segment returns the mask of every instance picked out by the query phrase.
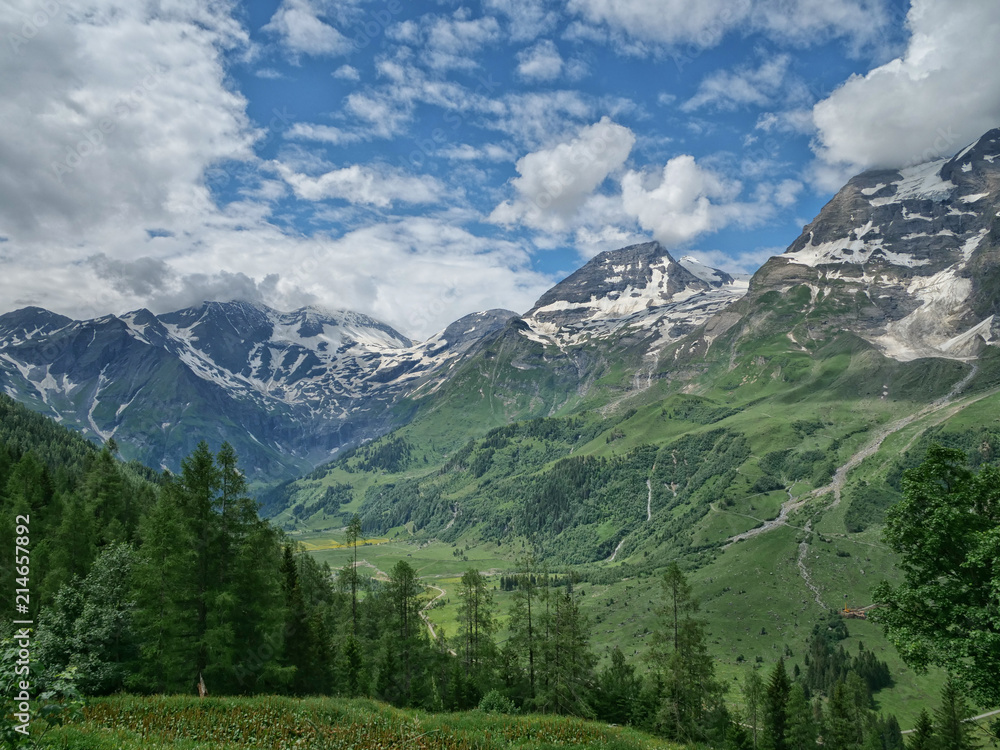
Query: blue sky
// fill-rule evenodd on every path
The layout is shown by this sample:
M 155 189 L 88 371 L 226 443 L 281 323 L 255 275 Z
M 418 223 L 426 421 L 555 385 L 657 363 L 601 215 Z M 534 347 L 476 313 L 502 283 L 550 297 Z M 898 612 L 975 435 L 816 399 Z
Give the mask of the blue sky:
M 982 0 L 500 0 L 286 0 L 251 3 L 118 0 L 15 0 L 2 18 L 0 133 L 0 305 L 5 311 L 34 303 L 78 318 L 144 307 L 160 312 L 209 299 L 251 298 L 284 310 L 305 305 L 366 311 L 419 339 L 468 312 L 493 306 L 525 311 L 540 293 L 598 252 L 655 237 L 676 256 L 689 254 L 730 271 L 751 271 L 787 246 L 849 176 L 867 167 L 899 167 L 952 153 L 1000 122 L 1000 79 L 993 52 L 1000 47 L 1000 5 Z

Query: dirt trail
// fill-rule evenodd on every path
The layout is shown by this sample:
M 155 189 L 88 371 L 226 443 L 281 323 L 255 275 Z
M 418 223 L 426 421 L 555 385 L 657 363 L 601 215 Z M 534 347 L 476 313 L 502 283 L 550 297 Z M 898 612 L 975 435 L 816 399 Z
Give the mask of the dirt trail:
M 998 709 L 975 716 L 964 719 L 963 721 L 968 722 L 975 721 L 993 716 L 1000 714 L 1000 709 Z M 910 734 L 916 731 L 915 729 L 908 729 L 901 732 L 902 735 Z
M 816 602 L 820 607 L 824 611 L 828 609 L 827 605 L 823 602 L 819 588 L 813 582 L 806 563 L 809 547 L 807 535 L 799 545 L 798 552 L 797 565 L 801 576 L 806 585 L 813 593 Z M 811 520 L 806 523 L 804 530 L 811 533 Z
M 432 640 L 437 640 L 436 632 L 426 613 L 430 609 L 436 601 L 446 595 L 446 591 L 440 587 L 429 583 L 424 585 L 428 588 L 432 588 L 440 592 L 437 596 L 428 601 L 426 605 L 422 607 L 419 613 L 428 628 L 430 636 Z
M 789 489 L 789 498 L 782 506 L 777 517 L 766 522 L 760 526 L 732 537 L 727 541 L 726 548 L 734 543 L 745 540 L 787 524 L 786 519 L 793 512 L 800 509 L 811 499 L 833 493 L 834 499 L 826 508 L 833 509 L 840 503 L 842 490 L 849 473 L 868 457 L 875 454 L 888 437 L 904 428 L 916 420 L 950 406 L 949 415 L 997 392 L 997 388 L 970 402 L 952 406 L 951 402 L 962 392 L 978 372 L 978 365 L 973 364 L 971 371 L 951 389 L 948 393 L 914 413 L 896 420 L 878 429 L 870 440 L 841 466 L 836 471 L 830 483 L 801 496 L 792 496 Z
M 652 517 L 651 508 L 651 499 L 652 495 L 651 480 L 647 478 L 646 483 L 647 488 L 648 492 L 647 501 L 647 522 L 651 521 Z M 655 464 L 654 467 L 655 470 Z
M 894 421 L 877 430 L 873 438 L 836 471 L 833 478 L 829 484 L 810 493 L 817 498 L 832 492 L 835 498 L 827 508 L 831 509 L 837 507 L 841 500 L 841 494 L 849 472 L 870 456 L 876 453 L 886 438 L 918 419 L 937 411 L 950 404 L 952 400 L 961 393 L 978 372 L 978 364 L 973 364 L 970 372 L 951 389 L 949 393 L 912 414 Z

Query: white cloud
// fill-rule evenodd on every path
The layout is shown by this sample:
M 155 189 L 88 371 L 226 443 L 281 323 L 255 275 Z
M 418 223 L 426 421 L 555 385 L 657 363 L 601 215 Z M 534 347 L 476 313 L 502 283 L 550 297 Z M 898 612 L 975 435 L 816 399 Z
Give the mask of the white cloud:
M 277 35 L 282 43 L 293 55 L 304 54 L 316 56 L 335 56 L 347 53 L 354 47 L 353 42 L 336 28 L 325 21 L 323 10 L 310 0 L 284 0 L 263 30 Z
M 339 128 L 331 126 L 307 123 L 294 123 L 284 134 L 286 138 L 296 140 L 318 141 L 335 145 L 342 145 L 356 142 L 362 140 L 361 135 L 344 131 Z
M 612 173 L 624 164 L 635 141 L 635 136 L 629 129 L 615 123 L 605 116 L 599 122 L 584 128 L 572 139 L 552 147 L 530 153 L 518 160 L 516 167 L 519 176 L 511 181 L 518 196 L 512 201 L 506 201 L 495 208 L 490 220 L 502 224 L 522 223 L 528 226 L 548 232 L 563 232 L 571 228 L 577 213 L 588 199 Z
M 789 55 L 783 54 L 767 59 L 756 69 L 742 66 L 733 71 L 718 71 L 703 79 L 695 95 L 681 106 L 682 111 L 691 112 L 704 107 L 709 107 L 720 110 L 731 110 L 750 105 L 761 107 L 769 104 L 781 91 L 791 59 Z
M 73 246 L 88 237 L 113 244 L 142 236 L 145 226 L 173 226 L 212 207 L 203 179 L 205 168 L 219 162 L 253 160 L 251 145 L 257 136 L 246 115 L 244 97 L 230 89 L 222 52 L 248 44 L 245 33 L 221 6 L 179 1 L 162 10 L 159 3 L 120 0 L 76 1 L 56 5 L 61 12 L 17 49 L 0 78 L 0 162 L 0 232 L 15 242 L 45 241 L 55 246 Z M 22 15 L 0 13 L 0 37 L 7 41 L 22 34 Z
M 346 97 L 346 110 L 365 122 L 367 132 L 377 137 L 388 138 L 406 131 L 406 126 L 412 118 L 412 100 L 380 93 L 367 94 L 355 92 Z
M 569 0 L 567 7 L 593 27 L 607 30 L 622 51 L 641 55 L 650 51 L 649 45 L 689 45 L 699 49 L 714 47 L 730 32 L 759 31 L 772 38 L 801 45 L 825 41 L 832 36 L 846 39 L 855 50 L 878 45 L 891 21 L 887 0 L 663 0 L 653 3 L 646 0 Z M 587 30 L 578 26 L 572 30 L 577 39 L 587 36 Z M 590 34 L 592 40 L 600 38 L 598 34 Z
M 360 73 L 357 68 L 350 65 L 345 64 L 336 69 L 331 75 L 336 78 L 347 81 L 360 81 Z
M 911 34 L 905 54 L 863 76 L 854 76 L 813 108 L 813 116 L 817 130 L 817 157 L 816 182 L 830 190 L 840 186 L 837 180 L 844 174 L 870 167 L 898 167 L 951 154 L 1000 123 L 1000 79 L 996 66 L 996 50 L 1000 48 L 1000 4 L 975 0 L 914 0 L 906 20 Z
M 513 161 L 514 154 L 507 148 L 498 144 L 486 144 L 481 147 L 474 147 L 468 144 L 461 144 L 443 148 L 438 151 L 436 155 L 455 161 L 478 161 L 501 162 Z
M 264 136 L 248 120 L 246 98 L 232 90 L 226 55 L 243 56 L 250 45 L 237 4 L 196 0 L 61 0 L 58 14 L 5 58 L 0 84 L 0 247 L 0 299 L 5 310 L 34 304 L 81 319 L 145 306 L 159 312 L 211 298 L 252 298 L 284 310 L 307 304 L 354 309 L 381 318 L 412 336 L 426 336 L 472 310 L 502 306 L 525 310 L 553 280 L 530 270 L 530 257 L 520 244 L 477 236 L 457 224 L 475 219 L 436 205 L 451 195 L 438 181 L 374 166 L 315 171 L 316 161 L 305 152 L 286 182 L 253 154 L 253 145 Z M 345 194 L 360 207 L 334 202 L 309 204 L 308 208 L 353 210 L 354 228 L 342 236 L 288 234 L 271 222 L 271 202 L 291 192 L 292 182 L 312 198 Z M 20 38 L 24 15 L 0 12 L 0 41 Z M 381 206 L 417 201 L 432 201 L 422 217 L 395 217 Z M 224 206 L 217 205 L 207 181 L 229 185 L 240 197 Z M 18 9 L 35 13 L 37 4 L 16 0 Z M 317 128 L 310 135 L 332 134 Z
M 316 177 L 298 173 L 281 163 L 276 163 L 275 167 L 283 179 L 291 186 L 297 197 L 310 201 L 330 199 L 340 199 L 353 203 L 385 208 L 397 203 L 416 204 L 427 204 L 438 200 L 444 191 L 444 186 L 436 179 L 426 176 L 412 176 L 393 169 L 355 165 L 330 171 Z
M 506 17 L 508 21 L 509 36 L 514 41 L 524 41 L 531 40 L 554 29 L 558 22 L 559 16 L 556 10 L 556 4 L 551 0 L 484 0 L 484 8 L 499 13 Z
M 392 40 L 419 47 L 421 61 L 433 70 L 442 71 L 457 69 L 473 69 L 479 66 L 477 55 L 485 46 L 500 40 L 500 27 L 496 19 L 490 16 L 473 18 L 467 8 L 461 8 L 448 17 L 428 14 L 421 17 L 419 21 L 408 20 L 389 27 L 385 33 Z
M 702 48 L 716 45 L 725 33 L 743 21 L 750 12 L 751 0 L 665 0 L 655 3 L 644 0 L 569 0 L 567 9 L 582 16 L 589 22 L 604 25 L 613 31 L 641 41 L 670 44 L 693 44 Z
M 518 53 L 517 57 L 519 62 L 517 69 L 518 74 L 523 78 L 529 81 L 550 81 L 559 77 L 563 71 L 564 62 L 555 44 L 550 40 L 542 40 L 532 47 Z
M 278 71 L 271 68 L 262 68 L 254 72 L 254 75 L 259 78 L 270 80 L 277 80 L 283 78 L 283 75 Z
M 723 270 L 731 274 L 753 274 L 770 258 L 784 253 L 785 247 L 766 247 L 735 253 L 728 253 L 723 251 L 711 249 L 701 249 L 683 252 L 685 255 L 689 254 L 697 260 L 706 265 Z

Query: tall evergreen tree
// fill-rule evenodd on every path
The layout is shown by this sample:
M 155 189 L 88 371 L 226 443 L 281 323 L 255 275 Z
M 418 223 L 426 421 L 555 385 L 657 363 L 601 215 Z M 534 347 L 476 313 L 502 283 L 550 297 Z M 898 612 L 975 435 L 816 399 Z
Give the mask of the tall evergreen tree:
M 771 673 L 765 690 L 764 703 L 764 733 L 765 743 L 769 750 L 786 750 L 785 736 L 787 720 L 787 706 L 791 688 L 783 658 L 780 658 Z
M 495 605 L 486 580 L 478 570 L 470 569 L 464 573 L 461 579 L 459 593 L 459 638 L 462 645 L 461 652 L 467 676 L 483 693 L 490 687 L 496 654 L 493 638 L 496 629 Z
M 651 656 L 655 666 L 662 674 L 664 703 L 660 712 L 660 724 L 668 737 L 685 742 L 706 741 L 712 730 L 713 717 L 719 715 L 724 688 L 715 678 L 713 662 L 707 651 L 704 622 L 695 618 L 699 605 L 692 595 L 691 589 L 678 565 L 673 561 L 667 568 L 662 579 L 664 603 L 660 610 L 660 628 L 655 632 Z
M 641 681 L 635 673 L 635 665 L 629 664 L 617 643 L 611 653 L 611 660 L 607 667 L 598 674 L 595 702 L 595 712 L 600 720 L 620 725 L 632 724 L 635 709 L 641 693 Z
M 913 732 L 906 742 L 906 750 L 935 750 L 936 746 L 936 738 L 933 723 L 930 715 L 926 709 L 922 709 L 919 715 Z
M 815 750 L 817 734 L 817 728 L 813 720 L 812 709 L 806 696 L 804 689 L 800 683 L 795 683 L 791 687 L 787 704 L 787 717 L 784 737 L 787 750 Z
M 588 624 L 573 593 L 572 586 L 567 586 L 564 592 L 554 597 L 554 604 L 546 619 L 548 636 L 543 647 L 541 688 L 535 702 L 540 710 L 591 718 L 593 714 L 590 697 L 593 690 L 595 658 L 590 649 Z
M 539 594 L 535 576 L 535 562 L 529 557 L 521 563 L 520 569 L 515 578 L 515 585 L 510 613 L 510 626 L 512 642 L 525 659 L 528 688 L 525 700 L 530 701 L 534 699 L 536 692 L 536 665 L 540 640 L 538 627 L 539 619 L 538 602 Z
M 140 645 L 140 667 L 130 680 L 130 689 L 155 692 L 187 692 L 197 679 L 198 619 L 196 605 L 196 552 L 193 535 L 183 513 L 182 491 L 175 481 L 168 478 L 155 507 L 141 522 L 139 532 L 142 544 L 133 573 L 137 604 L 134 622 Z
M 954 678 L 949 677 L 942 689 L 940 707 L 934 712 L 937 750 L 974 750 L 980 746 L 973 736 L 974 725 L 966 721 L 972 714 Z

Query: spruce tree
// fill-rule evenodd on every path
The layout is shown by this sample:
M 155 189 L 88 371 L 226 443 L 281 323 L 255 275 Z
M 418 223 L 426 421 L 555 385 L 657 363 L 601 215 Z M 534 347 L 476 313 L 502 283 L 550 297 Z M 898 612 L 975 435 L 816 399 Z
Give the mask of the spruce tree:
M 764 733 L 766 746 L 771 750 L 786 750 L 786 743 L 785 736 L 787 721 L 787 707 L 791 688 L 783 658 L 779 659 L 769 677 L 764 696 Z
M 129 679 L 131 689 L 156 692 L 188 692 L 198 679 L 196 659 L 198 644 L 196 637 L 198 633 L 196 565 L 196 553 L 193 534 L 183 515 L 182 491 L 175 481 L 168 478 L 162 490 L 159 501 L 140 524 L 139 533 L 142 544 L 133 572 L 137 603 L 134 624 L 140 645 L 140 667 Z
M 787 705 L 787 717 L 784 737 L 787 750 L 815 750 L 817 731 L 813 718 L 812 709 L 806 696 L 803 686 L 799 683 L 794 683 L 791 688 Z
M 906 750 L 935 750 L 937 745 L 932 719 L 926 709 L 922 709 L 919 715 L 913 732 L 905 743 Z
M 955 679 L 950 676 L 941 691 L 941 705 L 935 712 L 936 746 L 938 750 L 974 750 L 980 746 L 973 736 L 974 725 L 966 720 L 972 715 Z

